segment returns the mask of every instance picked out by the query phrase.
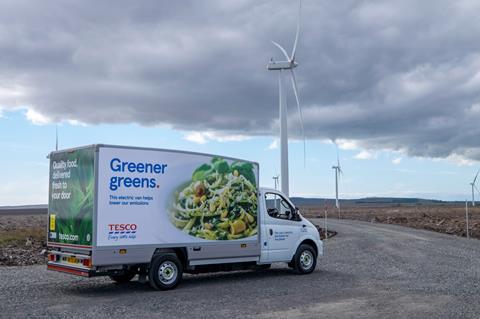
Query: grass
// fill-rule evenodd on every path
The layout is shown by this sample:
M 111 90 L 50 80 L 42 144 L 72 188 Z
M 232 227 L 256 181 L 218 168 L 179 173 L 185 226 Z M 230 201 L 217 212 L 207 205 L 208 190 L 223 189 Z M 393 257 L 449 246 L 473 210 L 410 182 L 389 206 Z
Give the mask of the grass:
M 18 229 L 5 231 L 0 231 L 0 247 L 4 247 L 8 245 L 15 244 L 19 244 L 24 245 L 27 239 L 30 238 L 34 241 L 46 241 L 46 237 L 47 235 L 45 227 L 31 227 L 29 228 Z

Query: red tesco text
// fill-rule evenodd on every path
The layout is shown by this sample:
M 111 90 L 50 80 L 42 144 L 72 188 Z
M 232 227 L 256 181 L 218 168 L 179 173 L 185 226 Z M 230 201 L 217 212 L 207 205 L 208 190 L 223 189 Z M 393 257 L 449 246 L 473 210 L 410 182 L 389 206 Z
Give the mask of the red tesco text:
M 108 226 L 110 231 L 133 231 L 137 229 L 137 225 L 135 224 L 109 224 Z

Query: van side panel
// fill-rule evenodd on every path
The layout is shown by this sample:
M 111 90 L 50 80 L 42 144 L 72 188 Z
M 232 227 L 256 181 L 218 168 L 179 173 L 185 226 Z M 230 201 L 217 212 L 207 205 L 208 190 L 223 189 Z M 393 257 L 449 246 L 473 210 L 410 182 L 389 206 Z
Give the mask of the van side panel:
M 96 244 L 93 250 L 93 265 L 123 264 L 149 262 L 156 248 L 183 247 L 187 249 L 188 260 L 205 260 L 221 258 L 256 257 L 260 256 L 259 233 L 260 208 L 258 204 L 258 164 L 251 162 L 204 154 L 177 151 L 110 146 L 99 146 L 96 206 Z

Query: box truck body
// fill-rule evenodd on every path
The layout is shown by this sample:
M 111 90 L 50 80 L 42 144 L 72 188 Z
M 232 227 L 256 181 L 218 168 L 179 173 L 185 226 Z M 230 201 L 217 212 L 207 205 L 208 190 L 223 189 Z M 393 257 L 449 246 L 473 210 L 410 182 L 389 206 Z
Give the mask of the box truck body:
M 183 271 L 194 272 L 207 266 L 220 265 L 235 265 L 268 264 L 279 261 L 292 262 L 301 244 L 309 244 L 315 258 L 323 252 L 322 244 L 314 226 L 302 217 L 287 198 L 275 190 L 264 190 L 259 188 L 259 165 L 254 162 L 212 155 L 170 150 L 102 145 L 93 145 L 68 150 L 53 152 L 49 156 L 50 162 L 48 244 L 49 250 L 48 269 L 86 276 L 109 275 L 118 281 L 126 280 L 136 274 L 162 278 L 174 271 L 180 272 L 180 277 L 170 284 L 164 285 L 159 278 L 149 279 L 155 288 L 166 289 L 176 286 Z M 152 267 L 157 269 L 152 274 Z

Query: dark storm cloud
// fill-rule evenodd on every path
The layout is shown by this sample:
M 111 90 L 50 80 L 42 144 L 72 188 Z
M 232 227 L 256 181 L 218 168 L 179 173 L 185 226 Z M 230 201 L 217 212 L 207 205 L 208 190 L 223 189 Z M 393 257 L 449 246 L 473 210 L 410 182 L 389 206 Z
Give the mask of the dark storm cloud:
M 145 125 L 166 125 L 183 130 L 213 130 L 225 134 L 276 135 L 277 101 L 277 74 L 267 71 L 265 66 L 271 56 L 282 58 L 270 42 L 272 38 L 290 50 L 296 22 L 296 1 L 119 1 L 104 3 L 82 1 L 44 2 L 18 1 L 0 3 L 0 104 L 4 109 L 26 106 L 55 121 L 72 120 L 93 124 L 135 122 Z M 303 5 L 302 35 L 297 56 L 300 67 L 296 70 L 304 109 L 307 138 L 349 139 L 366 148 L 399 150 L 415 156 L 446 157 L 453 154 L 480 160 L 480 71 L 480 25 L 477 18 L 480 13 L 479 1 L 322 1 L 304 0 Z M 290 97 L 291 117 L 289 124 L 293 135 L 298 134 L 298 120 Z

